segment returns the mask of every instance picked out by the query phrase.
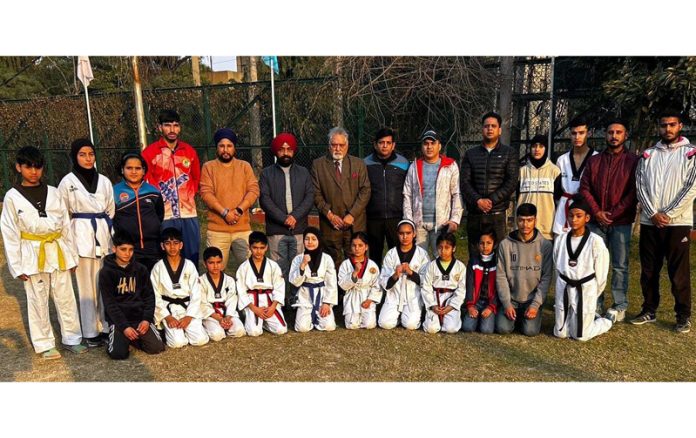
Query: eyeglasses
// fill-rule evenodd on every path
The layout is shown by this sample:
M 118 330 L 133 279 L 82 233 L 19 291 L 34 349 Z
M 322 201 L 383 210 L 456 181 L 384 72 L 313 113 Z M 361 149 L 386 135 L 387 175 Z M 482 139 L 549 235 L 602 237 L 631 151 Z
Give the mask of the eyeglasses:
M 342 148 L 348 145 L 346 144 L 348 143 L 330 143 L 330 147 L 333 148 Z

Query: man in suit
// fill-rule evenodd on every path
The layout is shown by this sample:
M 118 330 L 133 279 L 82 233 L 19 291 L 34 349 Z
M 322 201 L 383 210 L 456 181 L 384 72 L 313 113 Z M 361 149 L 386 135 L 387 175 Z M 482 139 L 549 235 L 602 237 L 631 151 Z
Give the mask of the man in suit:
M 371 189 L 366 166 L 362 160 L 348 154 L 349 146 L 349 136 L 346 130 L 340 127 L 334 127 L 329 132 L 328 137 L 329 143 L 327 155 L 314 160 L 311 173 L 314 189 L 314 202 L 320 214 L 320 229 L 326 246 L 325 250 L 330 254 L 338 266 L 350 253 L 350 237 L 353 232 L 366 231 L 366 207 L 370 199 Z

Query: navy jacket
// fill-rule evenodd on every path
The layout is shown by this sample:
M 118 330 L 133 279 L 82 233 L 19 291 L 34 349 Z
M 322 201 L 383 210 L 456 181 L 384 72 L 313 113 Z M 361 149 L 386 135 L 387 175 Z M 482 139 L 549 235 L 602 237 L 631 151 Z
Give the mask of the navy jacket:
M 293 230 L 288 229 L 284 224 L 288 215 L 286 205 L 286 193 L 285 174 L 280 166 L 276 163 L 263 169 L 259 180 L 260 192 L 260 205 L 265 213 L 266 235 L 291 235 L 302 234 L 308 225 L 308 216 L 313 204 L 314 191 L 310 174 L 306 168 L 293 163 L 290 169 L 291 194 L 293 207 L 291 215 L 296 219 L 297 223 Z

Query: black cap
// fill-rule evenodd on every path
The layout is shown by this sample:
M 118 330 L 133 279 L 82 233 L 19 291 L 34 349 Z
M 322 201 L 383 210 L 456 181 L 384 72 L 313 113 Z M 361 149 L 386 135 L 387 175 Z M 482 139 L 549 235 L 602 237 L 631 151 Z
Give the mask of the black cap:
M 438 134 L 433 130 L 426 130 L 422 135 L 420 141 L 423 142 L 427 139 L 431 139 L 436 141 L 440 141 L 440 138 Z

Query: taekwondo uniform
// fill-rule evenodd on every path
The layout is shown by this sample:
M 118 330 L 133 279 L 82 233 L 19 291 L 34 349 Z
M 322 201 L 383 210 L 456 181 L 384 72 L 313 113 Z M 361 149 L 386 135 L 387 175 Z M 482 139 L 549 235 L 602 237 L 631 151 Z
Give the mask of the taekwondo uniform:
M 348 329 L 356 329 L 360 328 L 371 329 L 376 327 L 376 307 L 382 298 L 382 291 L 379 285 L 379 269 L 376 263 L 366 256 L 361 269 L 357 274 L 357 281 L 353 282 L 352 275 L 355 269 L 352 259 L 347 259 L 343 261 L 339 268 L 338 279 L 338 284 L 345 292 L 343 300 L 343 313 L 345 321 L 345 327 Z M 373 301 L 367 310 L 361 307 L 361 304 L 368 299 Z
M 196 346 L 204 345 L 208 342 L 209 338 L 202 324 L 201 288 L 196 268 L 191 261 L 182 257 L 177 271 L 173 271 L 165 258 L 156 263 L 152 270 L 150 277 L 156 300 L 155 323 L 158 327 L 164 327 L 166 344 L 171 348 L 179 348 L 189 344 Z M 180 320 L 188 315 L 193 318 L 186 329 L 170 328 L 164 320 L 168 315 Z
M 114 197 L 111 183 L 105 175 L 97 174 L 95 180 L 96 186 L 88 190 L 84 179 L 72 172 L 64 177 L 58 186 L 58 190 L 71 216 L 71 229 L 74 239 L 75 250 L 79 257 L 75 274 L 78 290 L 81 326 L 84 338 L 93 338 L 108 331 L 108 325 L 105 319 L 102 298 L 97 289 L 98 273 L 103 264 L 103 257 L 111 252 L 111 237 L 112 221 L 115 211 Z
M 252 259 L 245 260 L 239 267 L 236 274 L 237 280 L 237 291 L 240 309 L 244 309 L 245 324 L 244 326 L 248 336 L 258 336 L 262 334 L 264 329 L 274 334 L 280 335 L 287 333 L 287 325 L 281 308 L 284 304 L 285 294 L 285 282 L 279 265 L 265 256 L 260 271 L 257 271 Z M 259 307 L 270 307 L 273 301 L 278 301 L 275 313 L 272 317 L 264 320 L 255 315 L 249 307 L 250 302 Z
M 6 193 L 0 218 L 0 228 L 3 236 L 7 265 L 12 277 L 16 278 L 23 274 L 29 276 L 28 280 L 23 282 L 27 298 L 28 323 L 31 341 L 36 352 L 41 353 L 55 348 L 55 341 L 49 317 L 49 295 L 53 296 L 62 335 L 62 343 L 66 345 L 80 345 L 82 338 L 78 311 L 69 270 L 77 265 L 77 256 L 75 252 L 67 208 L 55 187 L 42 184 L 46 189 L 46 197 L 40 202 L 34 202 L 23 194 L 24 190 L 23 186 L 15 186 Z
M 427 264 L 423 272 L 421 287 L 421 294 L 426 310 L 426 314 L 423 327 L 427 333 L 437 333 L 442 330 L 448 333 L 457 333 L 462 327 L 462 318 L 460 310 L 466 295 L 466 265 L 453 257 L 446 269 L 442 267 L 440 260 L 438 257 Z M 444 307 L 448 305 L 454 309 L 442 317 L 431 310 L 434 305 Z
M 606 318 L 596 318 L 597 298 L 605 288 L 609 265 L 609 252 L 600 236 L 586 229 L 585 235 L 578 237 L 572 237 L 570 231 L 556 238 L 553 252 L 557 275 L 555 289 L 555 316 L 554 335 L 563 338 L 569 337 L 583 341 L 587 341 L 611 329 L 612 321 Z
M 289 274 L 289 282 L 297 287 L 297 302 L 292 306 L 297 308 L 295 324 L 295 330 L 299 332 L 306 332 L 315 328 L 322 331 L 332 331 L 336 329 L 333 307 L 338 304 L 337 276 L 333 260 L 328 254 L 321 252 L 322 259 L 316 272 L 312 272 L 310 264 L 301 272 L 300 267 L 305 253 L 299 254 L 293 259 Z M 320 309 L 323 303 L 329 304 L 331 308 L 330 313 L 325 317 L 320 316 Z
M 208 273 L 203 274 L 199 278 L 201 286 L 202 296 L 202 305 L 203 325 L 211 340 L 216 341 L 222 340 L 225 336 L 240 337 L 246 334 L 244 327 L 237 311 L 238 304 L 239 300 L 236 292 L 236 286 L 234 278 L 222 272 L 219 284 L 216 288 Z M 218 313 L 223 317 L 232 316 L 233 325 L 229 330 L 225 331 L 217 320 L 211 317 L 214 313 Z
M 558 235 L 570 230 L 567 220 L 569 202 L 572 198 L 579 190 L 583 171 L 590 157 L 597 154 L 591 147 L 578 169 L 572 157 L 572 149 L 558 158 L 556 165 L 561 170 L 561 184 L 563 191 L 556 210 L 553 226 L 553 234 Z
M 419 272 L 429 261 L 427 252 L 415 244 L 410 252 L 403 254 L 398 246 L 389 250 L 384 259 L 380 277 L 380 285 L 386 292 L 386 298 L 379 315 L 378 323 L 381 328 L 390 329 L 396 327 L 400 318 L 403 327 L 412 330 L 419 328 L 423 303 L 421 296 L 420 278 Z M 397 281 L 391 278 L 397 268 L 402 262 L 407 262 L 414 275 L 409 277 L 404 272 Z

